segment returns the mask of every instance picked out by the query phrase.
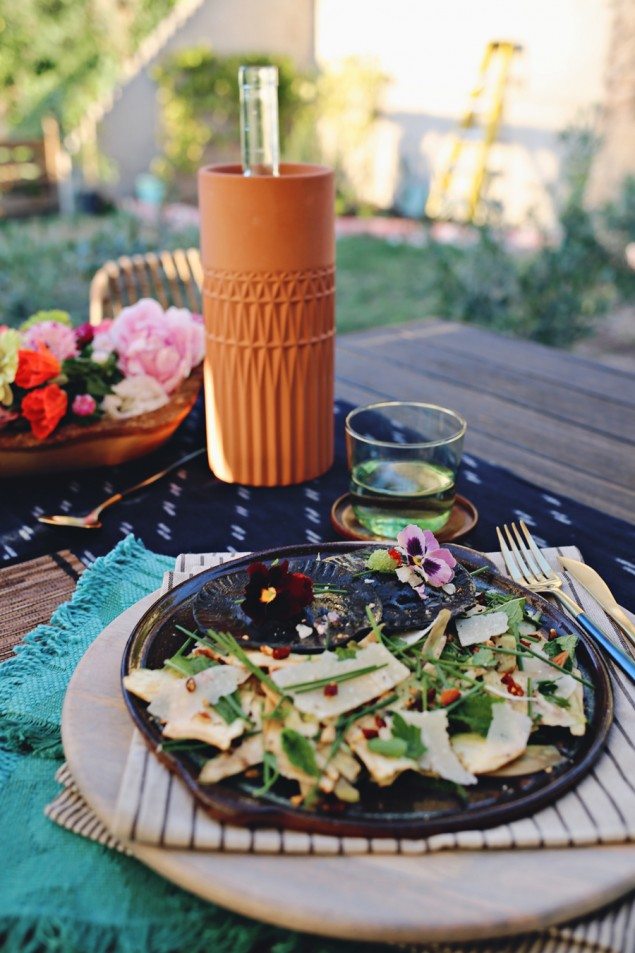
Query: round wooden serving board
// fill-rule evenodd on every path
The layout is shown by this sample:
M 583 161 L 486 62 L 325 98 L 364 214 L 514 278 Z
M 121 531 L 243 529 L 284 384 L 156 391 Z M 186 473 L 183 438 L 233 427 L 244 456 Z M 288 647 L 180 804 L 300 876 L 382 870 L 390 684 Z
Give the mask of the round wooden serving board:
M 502 851 L 450 851 L 414 857 L 399 855 L 349 857 L 339 856 L 264 856 L 170 850 L 133 845 L 128 845 L 138 859 L 179 886 L 241 914 L 295 930 L 358 941 L 413 942 L 467 941 L 537 930 L 587 913 L 617 898 L 635 885 L 635 846 L 622 845 L 585 848 Z M 86 653 L 70 682 L 63 710 L 62 735 L 67 762 L 84 797 L 106 825 L 112 825 L 118 789 L 133 728 L 121 694 L 119 672 L 122 653 L 132 629 L 159 594 L 146 597 L 109 625 Z

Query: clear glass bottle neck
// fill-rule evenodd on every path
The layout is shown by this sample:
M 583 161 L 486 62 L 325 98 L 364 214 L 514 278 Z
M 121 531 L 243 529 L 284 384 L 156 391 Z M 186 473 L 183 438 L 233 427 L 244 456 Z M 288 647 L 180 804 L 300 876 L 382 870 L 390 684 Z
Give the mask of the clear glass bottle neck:
M 242 66 L 239 70 L 241 146 L 243 171 L 245 176 L 279 176 L 279 133 L 278 110 L 278 67 L 268 66 Z

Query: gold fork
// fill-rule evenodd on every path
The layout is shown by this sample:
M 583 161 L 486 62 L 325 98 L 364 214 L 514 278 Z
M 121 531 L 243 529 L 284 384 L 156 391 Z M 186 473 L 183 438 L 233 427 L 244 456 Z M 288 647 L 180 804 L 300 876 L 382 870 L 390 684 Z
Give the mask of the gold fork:
M 156 482 L 171 472 L 198 456 L 206 452 L 207 448 L 203 447 L 181 458 L 160 471 L 127 488 L 115 493 L 84 516 L 75 516 L 68 514 L 45 514 L 37 517 L 39 522 L 55 526 L 60 526 L 91 530 L 101 529 L 102 524 L 99 518 L 102 512 L 125 497 Z
M 563 604 L 569 613 L 584 630 L 603 647 L 605 651 L 623 671 L 635 681 L 635 661 L 613 643 L 607 635 L 593 623 L 578 604 L 562 590 L 563 582 L 556 570 L 551 567 L 536 544 L 524 521 L 520 520 L 520 528 L 514 523 L 496 528 L 501 551 L 508 573 L 514 581 L 536 592 L 552 594 Z

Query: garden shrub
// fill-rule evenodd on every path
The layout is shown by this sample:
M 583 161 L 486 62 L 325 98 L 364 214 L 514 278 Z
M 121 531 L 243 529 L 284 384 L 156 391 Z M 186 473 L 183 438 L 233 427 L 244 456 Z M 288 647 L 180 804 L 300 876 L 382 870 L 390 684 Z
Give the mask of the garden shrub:
M 276 65 L 279 73 L 279 106 L 281 146 L 283 152 L 286 137 L 302 104 L 300 93 L 302 78 L 288 57 L 253 54 L 218 56 L 208 47 L 202 46 L 181 50 L 165 58 L 152 74 L 158 85 L 161 113 L 163 156 L 153 164 L 153 170 L 169 183 L 179 176 L 188 176 L 195 187 L 194 172 L 208 161 L 240 161 L 238 69 L 240 65 Z

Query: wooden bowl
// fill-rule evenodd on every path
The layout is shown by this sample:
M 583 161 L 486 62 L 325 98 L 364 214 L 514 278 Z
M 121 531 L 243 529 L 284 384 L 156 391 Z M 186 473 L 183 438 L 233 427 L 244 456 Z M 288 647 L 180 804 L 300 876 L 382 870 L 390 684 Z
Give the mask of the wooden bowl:
M 0 433 L 0 478 L 16 477 L 117 465 L 150 453 L 158 448 L 169 439 L 194 406 L 202 384 L 202 365 L 198 366 L 175 392 L 169 402 L 157 410 L 120 421 L 105 419 L 86 426 L 73 423 L 63 426 L 44 441 L 37 441 L 30 432 L 9 435 Z

